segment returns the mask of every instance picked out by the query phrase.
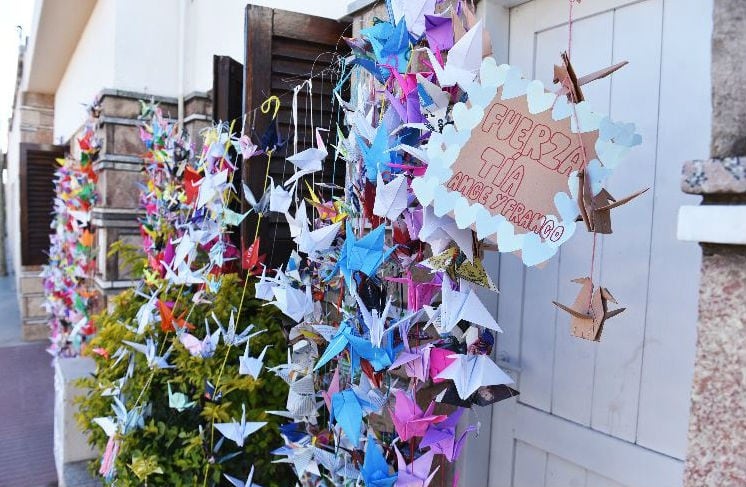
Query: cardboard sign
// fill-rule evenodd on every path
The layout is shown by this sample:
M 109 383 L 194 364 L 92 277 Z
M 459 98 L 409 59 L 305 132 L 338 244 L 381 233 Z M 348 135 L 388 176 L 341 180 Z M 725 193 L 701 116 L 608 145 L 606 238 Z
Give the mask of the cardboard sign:
M 499 87 L 496 95 L 485 109 L 481 122 L 472 130 L 470 137 L 452 167 L 453 174 L 446 184 L 448 190 L 458 192 L 472 203 L 483 205 L 493 215 L 501 215 L 513 224 L 516 234 L 534 232 L 545 240 L 556 241 L 562 238 L 565 229 L 554 220 L 547 220 L 546 215 L 558 215 L 554 200 L 556 193 L 568 191 L 568 179 L 571 173 L 582 168 L 587 161 L 596 158 L 594 147 L 598 134 L 597 130 L 580 134 L 571 132 L 570 119 L 553 120 L 550 107 L 538 113 L 530 113 L 528 95 L 502 100 L 503 88 Z M 554 98 L 554 94 L 542 89 L 544 95 Z

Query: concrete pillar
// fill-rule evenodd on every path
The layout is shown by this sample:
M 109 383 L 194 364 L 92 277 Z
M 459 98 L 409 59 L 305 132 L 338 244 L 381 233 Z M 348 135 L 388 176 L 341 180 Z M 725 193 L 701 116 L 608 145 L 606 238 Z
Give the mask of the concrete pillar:
M 741 0 L 715 0 L 712 46 L 712 95 L 713 107 L 711 160 L 686 162 L 683 173 L 682 191 L 703 196 L 703 205 L 695 207 L 681 207 L 678 232 L 680 239 L 701 242 L 703 253 L 700 292 L 697 349 L 692 392 L 688 450 L 685 468 L 684 486 L 724 485 L 746 485 L 746 327 L 746 157 L 737 157 L 746 155 L 746 65 L 743 61 L 746 50 L 746 3 Z

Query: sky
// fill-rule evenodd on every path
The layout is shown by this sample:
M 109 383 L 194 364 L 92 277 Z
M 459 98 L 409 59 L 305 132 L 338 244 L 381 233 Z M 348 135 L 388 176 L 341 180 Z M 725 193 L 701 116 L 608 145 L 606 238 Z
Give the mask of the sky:
M 17 68 L 17 60 L 19 41 L 18 25 L 22 26 L 24 37 L 29 32 L 35 0 L 0 0 L 0 150 L 5 152 L 7 144 L 7 124 L 11 113 Z

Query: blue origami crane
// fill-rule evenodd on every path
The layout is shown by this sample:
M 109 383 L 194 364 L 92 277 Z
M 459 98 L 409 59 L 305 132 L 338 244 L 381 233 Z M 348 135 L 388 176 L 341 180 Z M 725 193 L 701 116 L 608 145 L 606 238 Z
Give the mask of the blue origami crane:
M 390 474 L 388 465 L 383 454 L 383 450 L 377 443 L 373 435 L 368 435 L 364 461 L 360 472 L 366 486 L 369 487 L 392 487 L 398 478 L 396 473 Z
M 415 43 L 407 29 L 406 21 L 403 18 L 399 23 L 395 25 L 389 22 L 379 22 L 371 27 L 361 30 L 361 34 L 370 42 L 377 60 L 378 64 L 387 64 L 395 67 L 401 73 L 406 73 L 411 53 L 411 46 Z
M 349 324 L 343 322 L 338 331 L 330 341 L 325 351 L 319 359 L 313 370 L 318 370 L 344 350 L 349 347 L 351 360 L 351 373 L 354 374 L 359 367 L 361 357 L 369 361 L 373 368 L 377 371 L 383 370 L 391 365 L 396 355 L 396 349 L 388 344 L 393 340 L 387 340 L 384 348 L 375 347 L 370 341 L 362 337 L 354 335 Z
M 384 238 L 385 226 L 381 225 L 357 241 L 352 226 L 348 220 L 346 227 L 346 238 L 340 253 L 338 261 L 326 280 L 331 280 L 338 272 L 342 273 L 349 289 L 354 289 L 354 272 L 359 271 L 369 277 L 375 275 L 377 270 L 395 249 L 394 247 L 384 251 Z
M 356 448 L 359 444 L 361 428 L 363 417 L 363 405 L 360 398 L 351 389 L 347 389 L 337 393 L 332 396 L 332 410 L 331 421 L 336 420 L 351 442 Z
M 359 148 L 362 153 L 366 176 L 369 181 L 375 183 L 379 172 L 382 172 L 390 169 L 389 164 L 400 162 L 401 158 L 397 151 L 390 151 L 391 147 L 398 145 L 401 142 L 397 139 L 393 145 L 389 143 L 388 129 L 379 126 L 375 137 L 370 146 L 368 146 L 364 139 L 358 135 L 356 137 Z

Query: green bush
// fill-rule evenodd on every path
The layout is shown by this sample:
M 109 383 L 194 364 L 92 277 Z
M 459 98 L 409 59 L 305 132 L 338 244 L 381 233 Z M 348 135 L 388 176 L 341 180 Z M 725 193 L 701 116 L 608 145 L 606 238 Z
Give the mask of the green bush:
M 245 345 L 229 348 L 222 339 L 213 356 L 205 359 L 193 357 L 172 333 L 165 335 L 157 322 L 149 333 L 156 338 L 156 342 L 173 348 L 169 361 L 175 368 L 150 371 L 143 356 L 138 352 L 133 377 L 127 380 L 121 391 L 127 408 L 132 408 L 142 392 L 140 404 L 149 404 L 150 411 L 145 417 L 145 426 L 122 437 L 116 464 L 116 486 L 148 485 L 153 486 L 202 485 L 206 466 L 209 462 L 207 485 L 225 484 L 222 473 L 245 479 L 252 464 L 256 467 L 255 482 L 269 487 L 293 485 L 292 473 L 286 465 L 272 463 L 271 449 L 282 443 L 278 426 L 283 418 L 266 414 L 264 410 L 284 410 L 288 385 L 266 369 L 258 380 L 238 373 L 239 357 L 243 354 Z M 95 317 L 98 333 L 86 350 L 97 362 L 95 375 L 78 381 L 89 393 L 78 398 L 78 422 L 87 433 L 90 443 L 103 453 L 108 438 L 92 418 L 112 415 L 111 397 L 102 396 L 102 391 L 124 376 L 129 360 L 121 360 L 115 367 L 113 355 L 123 345 L 121 340 L 145 341 L 124 325 L 133 323 L 138 310 L 145 300 L 131 289 L 112 299 L 114 308 Z M 261 306 L 260 302 L 248 296 L 254 296 L 254 283 L 249 281 L 237 329 L 242 330 L 253 323 L 256 330 L 268 330 L 251 339 L 251 352 L 254 357 L 268 344 L 272 345 L 265 357 L 265 365 L 276 365 L 286 360 L 285 343 L 280 314 L 273 306 Z M 210 304 L 195 304 L 188 319 L 196 328 L 192 333 L 199 338 L 205 337 L 205 319 L 209 319 L 211 331 L 215 330 L 212 312 L 226 328 L 232 310 L 238 310 L 244 285 L 237 275 L 223 275 L 221 287 Z M 249 437 L 241 450 L 226 438 L 217 454 L 210 455 L 212 421 L 223 422 L 241 419 L 241 404 L 246 404 L 246 421 L 269 421 L 267 425 Z M 181 413 L 168 407 L 168 382 L 174 392 L 186 393 L 197 404 Z M 227 360 L 218 389 L 224 394 L 221 403 L 212 403 L 203 398 L 206 381 L 214 383 L 227 352 Z M 185 291 L 178 301 L 177 315 L 191 307 L 192 291 Z M 161 296 L 164 300 L 177 300 L 178 286 Z M 104 349 L 111 358 L 89 352 L 99 348 Z M 240 454 L 221 462 L 222 457 L 240 450 Z M 99 460 L 91 463 L 91 471 L 98 471 Z M 215 429 L 213 442 L 217 443 L 222 435 Z

